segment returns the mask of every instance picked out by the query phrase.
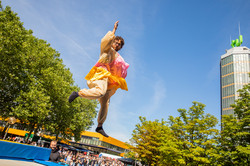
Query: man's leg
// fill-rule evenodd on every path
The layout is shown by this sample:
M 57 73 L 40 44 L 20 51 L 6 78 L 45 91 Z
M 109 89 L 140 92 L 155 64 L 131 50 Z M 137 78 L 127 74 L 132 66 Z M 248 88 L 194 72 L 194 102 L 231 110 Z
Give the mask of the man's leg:
M 70 104 L 73 100 L 79 96 L 84 98 L 91 99 L 98 99 L 104 96 L 107 90 L 108 82 L 108 78 L 103 78 L 102 80 L 88 81 L 87 82 L 88 85 L 90 89 L 83 89 L 78 92 L 72 92 L 72 93 L 69 98 L 69 99 Z
M 110 100 L 110 97 L 115 93 L 117 89 L 113 88 L 115 89 L 107 90 L 107 91 L 105 95 L 101 98 L 99 99 L 100 105 L 101 106 L 98 114 L 98 125 L 96 129 L 96 133 L 97 132 L 101 134 L 106 137 L 108 137 L 108 136 L 104 131 L 102 127 L 103 124 L 106 119 L 108 111 L 109 104 Z

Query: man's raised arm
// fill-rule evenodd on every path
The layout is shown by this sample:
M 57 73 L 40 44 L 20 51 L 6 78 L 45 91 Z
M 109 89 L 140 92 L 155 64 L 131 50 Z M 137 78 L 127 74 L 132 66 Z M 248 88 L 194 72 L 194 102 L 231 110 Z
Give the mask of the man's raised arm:
M 119 21 L 116 21 L 114 25 L 113 31 L 110 31 L 102 38 L 101 43 L 101 54 L 105 52 L 107 53 L 111 48 L 112 41 L 115 37 L 115 33 L 117 29 Z
M 119 21 L 116 21 L 114 25 L 113 31 L 112 31 L 115 35 L 116 29 L 117 31 Z

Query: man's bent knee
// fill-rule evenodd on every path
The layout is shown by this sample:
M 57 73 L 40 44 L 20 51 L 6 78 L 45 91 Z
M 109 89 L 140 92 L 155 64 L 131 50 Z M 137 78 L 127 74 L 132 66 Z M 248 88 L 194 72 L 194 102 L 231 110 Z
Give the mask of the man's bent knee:
M 101 98 L 105 96 L 106 92 L 107 91 L 99 90 L 96 92 L 96 96 L 98 96 L 98 98 Z

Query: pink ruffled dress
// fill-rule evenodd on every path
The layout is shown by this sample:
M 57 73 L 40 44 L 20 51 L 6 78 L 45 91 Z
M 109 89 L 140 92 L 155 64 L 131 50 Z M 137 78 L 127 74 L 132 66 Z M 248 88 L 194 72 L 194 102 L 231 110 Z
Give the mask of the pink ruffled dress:
M 85 78 L 87 80 L 92 80 L 90 81 L 99 80 L 108 77 L 108 89 L 115 88 L 120 88 L 124 90 L 128 90 L 126 81 L 125 79 L 127 75 L 127 70 L 129 66 L 129 64 L 125 62 L 121 55 L 113 49 L 111 47 L 111 43 L 115 35 L 110 32 L 108 32 L 102 40 L 101 47 L 101 54 L 100 58 L 93 68 L 90 71 Z

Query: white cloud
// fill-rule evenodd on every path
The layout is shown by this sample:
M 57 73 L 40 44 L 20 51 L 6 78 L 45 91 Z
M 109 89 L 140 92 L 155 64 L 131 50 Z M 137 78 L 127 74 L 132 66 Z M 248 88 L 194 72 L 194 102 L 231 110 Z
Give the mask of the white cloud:
M 164 100 L 166 96 L 166 88 L 164 82 L 161 78 L 158 78 L 158 80 L 156 80 L 154 85 L 153 87 L 154 91 L 152 97 L 150 99 L 149 105 L 148 103 L 144 108 L 146 112 L 145 111 L 145 116 L 147 117 L 151 116 L 154 112 L 158 110 L 159 108 L 165 100 Z

